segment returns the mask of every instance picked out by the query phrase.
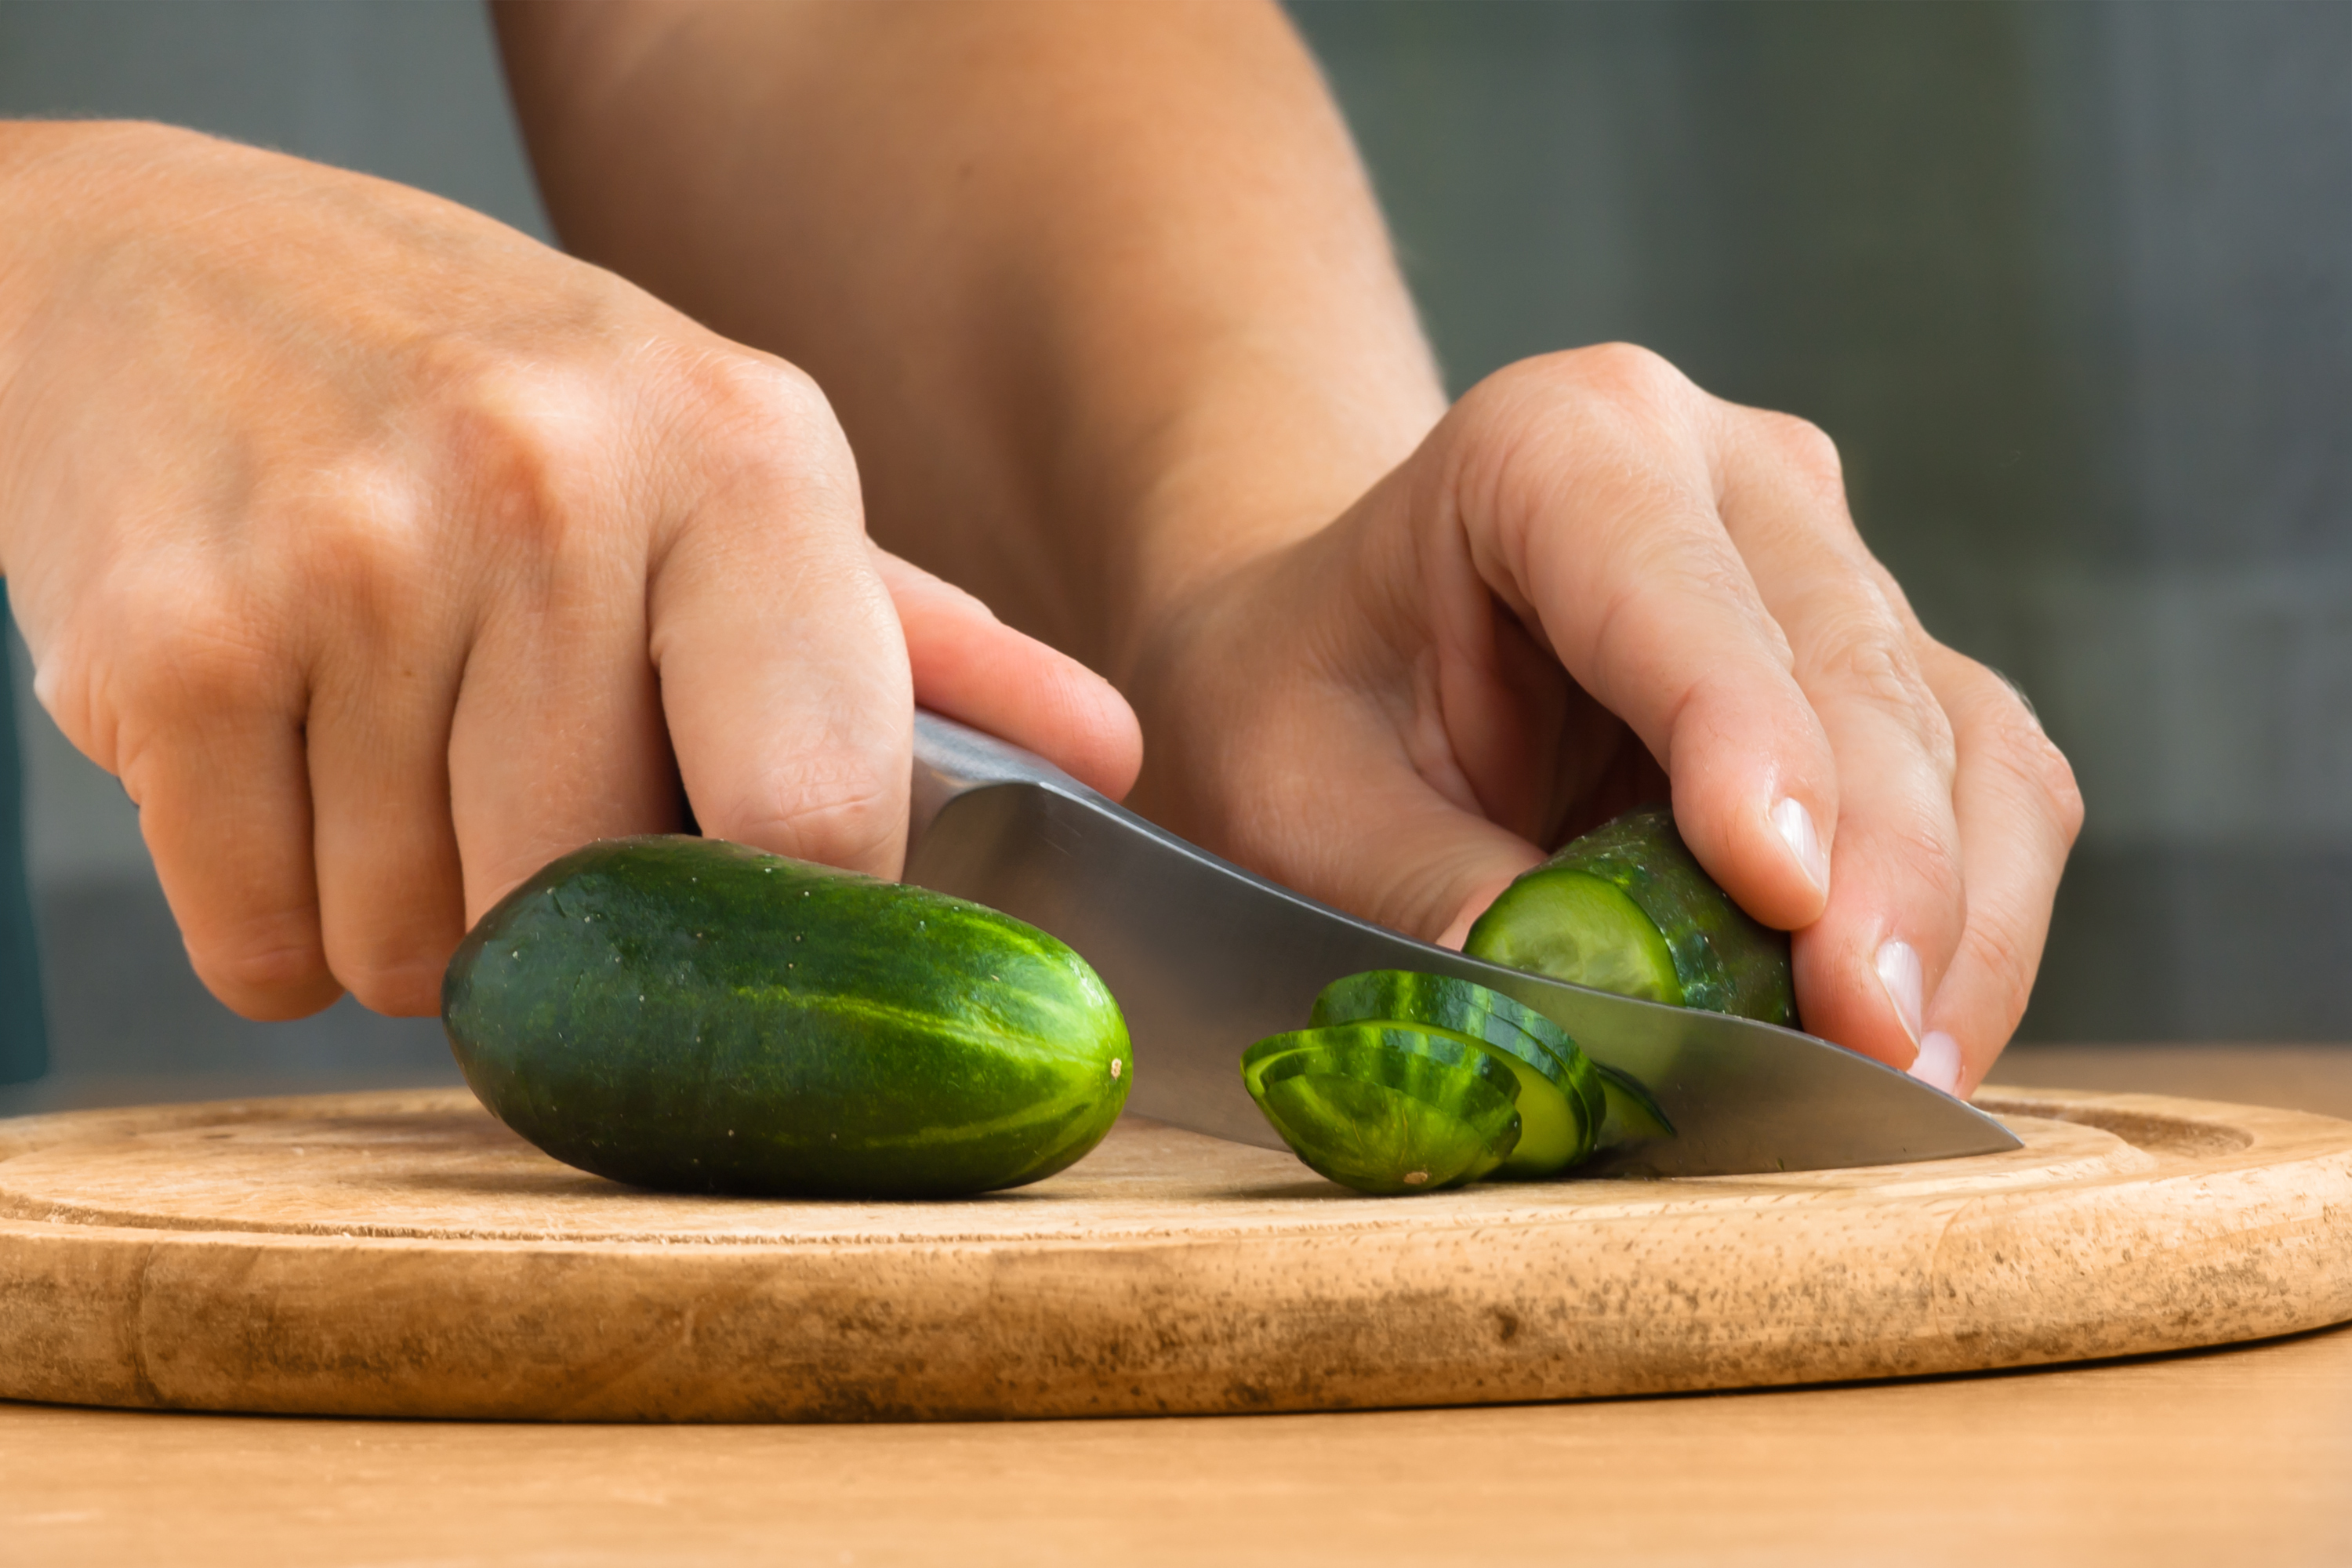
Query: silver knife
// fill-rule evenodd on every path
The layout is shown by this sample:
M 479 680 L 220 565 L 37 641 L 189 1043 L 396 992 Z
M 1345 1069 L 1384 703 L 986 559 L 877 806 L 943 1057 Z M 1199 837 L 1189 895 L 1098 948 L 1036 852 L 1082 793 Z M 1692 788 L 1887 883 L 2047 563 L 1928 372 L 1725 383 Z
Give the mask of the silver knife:
M 927 710 L 917 715 L 908 881 L 999 909 L 1062 939 L 1095 966 L 1122 1007 L 1133 1039 L 1137 1071 L 1128 1107 L 1139 1114 L 1232 1141 L 1283 1148 L 1242 1085 L 1239 1057 L 1258 1037 L 1306 1026 L 1316 994 L 1332 979 L 1370 969 L 1396 968 L 1458 976 L 1507 994 L 1556 1021 L 1596 1060 L 1632 1074 L 1654 1093 L 1677 1132 L 1612 1151 L 1581 1167 L 1580 1173 L 1695 1176 L 1883 1164 L 2014 1150 L 2019 1141 L 1988 1115 L 1899 1071 L 1812 1037 L 1747 1019 L 1627 998 L 1486 963 L 1346 915 L 1235 867 L 1147 822 L 1029 752 Z

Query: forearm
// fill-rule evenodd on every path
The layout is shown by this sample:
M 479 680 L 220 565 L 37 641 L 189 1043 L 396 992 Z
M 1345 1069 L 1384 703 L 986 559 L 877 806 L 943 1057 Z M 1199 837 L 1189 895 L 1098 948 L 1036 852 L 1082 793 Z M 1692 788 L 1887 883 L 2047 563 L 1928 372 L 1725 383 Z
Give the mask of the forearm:
M 785 355 L 818 378 L 851 435 L 874 536 L 978 592 L 1016 623 L 1115 671 L 1159 610 L 1228 565 L 1328 521 L 1410 450 L 1442 409 L 1442 395 L 1360 170 L 1311 63 L 1272 5 L 1008 4 L 505 5 L 499 15 L 518 100 L 555 219 L 572 248 L 633 277 L 726 334 Z

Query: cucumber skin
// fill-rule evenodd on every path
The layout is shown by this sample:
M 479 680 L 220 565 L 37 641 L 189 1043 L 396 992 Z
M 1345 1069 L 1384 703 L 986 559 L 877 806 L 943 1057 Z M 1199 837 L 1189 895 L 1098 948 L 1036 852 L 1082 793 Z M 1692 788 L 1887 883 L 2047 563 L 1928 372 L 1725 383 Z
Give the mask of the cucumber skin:
M 1475 1180 L 1492 1172 L 1516 1150 L 1522 1126 L 1514 1105 L 1521 1089 L 1514 1073 L 1473 1042 L 1402 1025 L 1378 1023 L 1323 1026 L 1265 1037 L 1243 1055 L 1244 1082 L 1265 1118 L 1304 1163 L 1326 1178 L 1374 1196 L 1433 1192 Z M 1395 1145 L 1375 1151 L 1365 1148 L 1363 1139 L 1393 1123 L 1391 1117 L 1319 1116 L 1315 1127 L 1296 1126 L 1273 1100 L 1283 1079 L 1299 1079 L 1302 1089 L 1324 1079 L 1344 1093 L 1350 1086 L 1419 1107 L 1423 1141 L 1410 1151 Z
M 1569 1061 L 1580 1053 L 1573 1039 L 1547 1017 L 1505 995 L 1468 981 L 1416 971 L 1365 971 L 1330 982 L 1318 994 L 1310 1014 L 1309 1027 L 1367 1021 L 1393 1020 L 1405 1023 L 1432 1023 L 1489 1040 L 1486 1020 L 1496 1020 L 1504 1029 L 1529 1040 L 1565 1071 Z
M 1497 1170 L 1500 1179 L 1535 1179 L 1557 1174 L 1590 1157 L 1605 1117 L 1605 1098 L 1590 1063 L 1575 1041 L 1549 1018 L 1491 989 L 1457 978 L 1408 971 L 1370 971 L 1347 976 L 1328 984 L 1318 994 L 1310 1016 L 1309 1029 L 1357 1023 L 1391 1023 L 1461 1035 L 1508 1055 L 1536 1069 L 1567 1098 L 1578 1130 L 1574 1146 L 1564 1160 L 1538 1164 L 1529 1159 L 1526 1140 Z
M 555 861 L 501 900 L 463 941 L 444 978 L 443 1023 L 469 1086 L 501 1121 L 555 1158 L 614 1180 L 665 1190 L 773 1195 L 903 1197 L 958 1196 L 1035 1181 L 1070 1165 L 1102 1140 L 1125 1102 L 1133 1063 L 1124 1020 L 1100 978 L 1068 947 L 1018 921 L 960 900 L 706 839 L 667 836 L 600 841 Z
M 1667 807 L 1652 807 L 1625 814 L 1580 837 L 1519 879 L 1525 881 L 1561 871 L 1590 875 L 1619 888 L 1650 918 L 1664 939 L 1684 992 L 1681 1005 L 1796 1027 L 1789 936 L 1753 921 L 1714 882 L 1688 850 Z M 1473 956 L 1486 956 L 1475 924 L 1463 951 Z

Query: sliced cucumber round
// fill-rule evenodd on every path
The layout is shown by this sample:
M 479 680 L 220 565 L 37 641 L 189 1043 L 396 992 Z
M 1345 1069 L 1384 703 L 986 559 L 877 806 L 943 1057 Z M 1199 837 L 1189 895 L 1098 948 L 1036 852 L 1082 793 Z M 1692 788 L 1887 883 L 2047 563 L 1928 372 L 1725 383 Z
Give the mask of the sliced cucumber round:
M 1788 936 L 1752 921 L 1701 868 L 1676 830 L 1670 811 L 1655 806 L 1627 814 L 1579 838 L 1511 884 L 1472 928 L 1463 950 L 1471 956 L 1623 994 L 1796 1026 Z
M 1587 1133 L 1586 1148 L 1579 1157 L 1580 1162 L 1603 1145 L 1607 1127 L 1608 1100 L 1600 1065 L 1580 1049 L 1570 1065 L 1570 1081 L 1580 1098 Z
M 1685 989 L 1670 947 L 1654 921 L 1621 888 L 1583 869 L 1548 864 L 1516 879 L 1474 925 L 1463 950 L 1473 957 L 1625 995 L 1678 1005 L 1685 1005 Z
M 1579 1051 L 1573 1040 L 1552 1020 L 1504 994 L 1473 982 L 1429 973 L 1391 969 L 1362 972 L 1332 982 L 1317 996 L 1310 1021 L 1315 1026 L 1379 1020 L 1429 1023 L 1496 1042 L 1497 1031 L 1516 1030 L 1564 1063 Z
M 1582 1052 L 1556 1024 L 1509 998 L 1470 981 L 1417 972 L 1385 970 L 1348 976 L 1327 986 L 1315 1002 L 1311 1024 L 1321 1026 L 1362 1023 L 1395 1023 L 1442 1033 L 1486 1050 L 1518 1079 L 1522 1132 L 1516 1149 L 1493 1173 L 1506 1179 L 1534 1179 L 1556 1174 L 1589 1155 L 1602 1121 L 1587 1090 Z
M 1639 1080 L 1619 1069 L 1593 1063 L 1593 1079 L 1602 1095 L 1605 1108 L 1595 1147 L 1607 1147 L 1650 1139 L 1675 1136 L 1675 1129 L 1653 1096 Z
M 1244 1081 L 1269 1122 L 1308 1166 L 1335 1182 L 1372 1194 L 1431 1192 L 1475 1179 L 1493 1170 L 1511 1154 L 1521 1138 L 1520 1079 L 1474 1041 L 1444 1032 L 1387 1023 L 1312 1028 L 1261 1039 L 1244 1057 Z

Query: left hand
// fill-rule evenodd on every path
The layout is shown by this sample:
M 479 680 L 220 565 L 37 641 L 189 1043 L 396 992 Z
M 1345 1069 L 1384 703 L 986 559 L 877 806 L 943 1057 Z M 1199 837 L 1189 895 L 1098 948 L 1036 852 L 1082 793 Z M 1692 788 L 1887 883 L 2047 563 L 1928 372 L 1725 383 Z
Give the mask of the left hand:
M 1979 1081 L 2021 1016 L 2039 960 L 2057 879 L 2083 810 L 2068 765 L 2000 677 L 1930 638 L 1850 521 L 1833 447 L 1803 421 L 1719 402 L 1646 351 L 1608 345 L 1521 363 L 1465 395 L 1417 450 L 1332 524 L 1199 584 L 1155 620 L 1127 681 L 1148 738 L 1138 805 L 1178 832 L 1311 895 L 1413 934 L 1458 945 L 1472 919 L 1550 847 L 1669 788 L 1679 827 L 1705 867 L 1755 918 L 1792 931 L 1799 1009 L 1810 1030 L 1961 1093 Z

